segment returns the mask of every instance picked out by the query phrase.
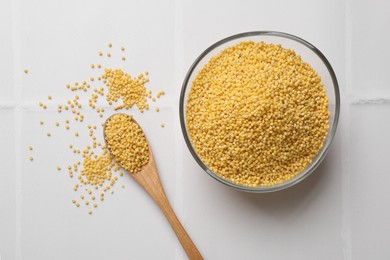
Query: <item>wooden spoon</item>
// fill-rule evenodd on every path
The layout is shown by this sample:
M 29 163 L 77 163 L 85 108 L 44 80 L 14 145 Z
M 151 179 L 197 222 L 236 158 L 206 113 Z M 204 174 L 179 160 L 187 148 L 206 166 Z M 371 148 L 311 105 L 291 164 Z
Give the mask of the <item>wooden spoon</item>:
M 160 208 L 169 222 L 174 231 L 175 232 L 189 259 L 203 259 L 200 253 L 183 227 L 178 219 L 171 206 L 167 198 L 163 188 L 161 184 L 155 163 L 151 149 L 151 148 L 148 142 L 149 148 L 149 160 L 147 164 L 141 168 L 141 170 L 137 173 L 129 173 L 136 181 L 153 199 Z M 108 143 L 106 138 L 105 129 L 105 123 L 104 128 L 104 136 L 106 143 Z M 106 123 L 108 122 L 113 115 L 107 119 Z M 138 124 L 134 119 L 131 120 Z M 117 162 L 119 165 L 121 164 Z

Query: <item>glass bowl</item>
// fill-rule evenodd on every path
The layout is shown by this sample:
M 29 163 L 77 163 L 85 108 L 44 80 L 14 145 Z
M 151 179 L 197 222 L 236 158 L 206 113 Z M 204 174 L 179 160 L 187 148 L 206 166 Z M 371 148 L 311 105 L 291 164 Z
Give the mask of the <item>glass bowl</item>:
M 243 191 L 260 193 L 263 192 L 269 192 L 281 190 L 292 186 L 300 182 L 312 173 L 318 166 L 324 158 L 330 146 L 335 134 L 339 117 L 340 109 L 340 97 L 338 83 L 334 72 L 330 64 L 326 58 L 318 49 L 308 42 L 296 36 L 280 32 L 266 31 L 256 31 L 243 33 L 231 36 L 219 41 L 208 48 L 196 59 L 190 68 L 184 80 L 181 91 L 179 109 L 181 126 L 185 141 L 192 155 L 197 162 L 206 173 L 216 180 L 230 187 Z M 285 48 L 294 50 L 296 54 L 301 56 L 302 60 L 308 63 L 320 76 L 328 97 L 328 109 L 330 113 L 329 124 L 329 130 L 323 146 L 307 167 L 292 178 L 284 182 L 271 186 L 258 186 L 252 187 L 236 184 L 224 179 L 209 169 L 196 152 L 189 137 L 186 126 L 186 106 L 188 97 L 192 84 L 202 67 L 207 64 L 211 57 L 215 56 L 223 50 L 242 41 L 252 41 L 257 42 L 262 41 L 266 43 L 280 44 Z

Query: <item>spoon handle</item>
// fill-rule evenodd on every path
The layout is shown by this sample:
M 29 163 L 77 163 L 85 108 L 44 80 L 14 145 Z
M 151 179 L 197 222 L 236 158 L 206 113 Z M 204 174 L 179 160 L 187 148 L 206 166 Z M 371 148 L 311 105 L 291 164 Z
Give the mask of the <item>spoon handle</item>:
M 198 260 L 203 258 L 193 242 L 178 219 L 171 206 L 167 198 L 162 186 L 156 169 L 152 163 L 142 174 L 132 174 L 133 178 L 138 182 L 153 199 L 160 208 L 169 222 L 185 251 L 190 260 L 194 259 Z
M 203 259 L 203 258 L 193 242 L 182 225 L 178 219 L 171 206 L 168 200 L 165 195 L 160 197 L 160 201 L 158 202 L 157 203 L 166 217 L 177 236 L 185 251 L 189 259 Z

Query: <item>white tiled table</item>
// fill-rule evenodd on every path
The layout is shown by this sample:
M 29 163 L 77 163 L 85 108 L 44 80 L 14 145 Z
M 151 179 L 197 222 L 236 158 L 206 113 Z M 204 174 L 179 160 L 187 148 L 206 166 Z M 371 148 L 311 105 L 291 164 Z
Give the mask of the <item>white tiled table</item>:
M 90 216 L 70 203 L 74 196 L 69 178 L 56 173 L 55 165 L 68 163 L 74 157 L 65 147 L 69 143 L 64 130 L 54 131 L 52 139 L 48 140 L 38 122 L 42 118 L 54 121 L 62 115 L 37 108 L 37 103 L 51 93 L 56 104 L 70 97 L 63 85 L 88 77 L 91 73 L 88 65 L 98 60 L 96 53 L 111 41 L 115 46 L 126 45 L 127 62 L 123 64 L 114 52 L 109 66 L 121 66 L 133 74 L 149 70 L 151 79 L 150 86 L 168 92 L 160 103 L 161 113 L 136 114 L 151 142 L 165 190 L 179 218 L 206 259 L 390 259 L 390 165 L 389 160 L 390 132 L 390 85 L 389 81 L 390 39 L 388 28 L 390 24 L 390 2 L 384 0 L 276 1 L 102 1 L 0 0 L 0 117 L 2 121 L 0 125 L 0 260 L 19 259 L 186 259 L 184 252 L 160 211 L 130 177 L 121 179 L 127 189 L 119 190 Z M 184 75 L 195 58 L 209 45 L 229 35 L 252 30 L 275 30 L 294 34 L 312 43 L 324 53 L 334 68 L 340 85 L 342 108 L 338 131 L 328 155 L 316 172 L 303 182 L 287 190 L 270 194 L 247 194 L 227 188 L 208 177 L 194 161 L 184 143 L 179 125 L 178 98 Z M 33 145 L 35 162 L 28 162 L 28 145 Z M 161 121 L 167 125 L 165 129 L 158 128 Z M 30 74 L 22 73 L 26 66 Z

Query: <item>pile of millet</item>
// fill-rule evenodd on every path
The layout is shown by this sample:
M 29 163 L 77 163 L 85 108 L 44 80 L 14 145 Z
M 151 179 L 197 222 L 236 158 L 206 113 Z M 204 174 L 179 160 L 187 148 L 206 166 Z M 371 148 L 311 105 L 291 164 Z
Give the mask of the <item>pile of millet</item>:
M 286 49 L 279 45 L 248 41 L 239 43 L 224 50 L 212 58 L 201 70 L 192 84 L 186 108 L 186 125 L 192 145 L 202 161 L 215 173 L 228 181 L 245 186 L 268 186 L 281 183 L 292 178 L 302 171 L 312 160 L 322 147 L 329 128 L 328 100 L 325 89 L 318 74 L 292 50 Z
M 116 162 L 124 169 L 131 173 L 136 173 L 140 171 L 144 165 L 148 164 L 149 158 L 149 149 L 147 141 L 142 129 L 140 127 L 133 119 L 131 116 L 124 114 L 115 114 L 106 121 L 104 133 L 108 149 L 114 157 Z

